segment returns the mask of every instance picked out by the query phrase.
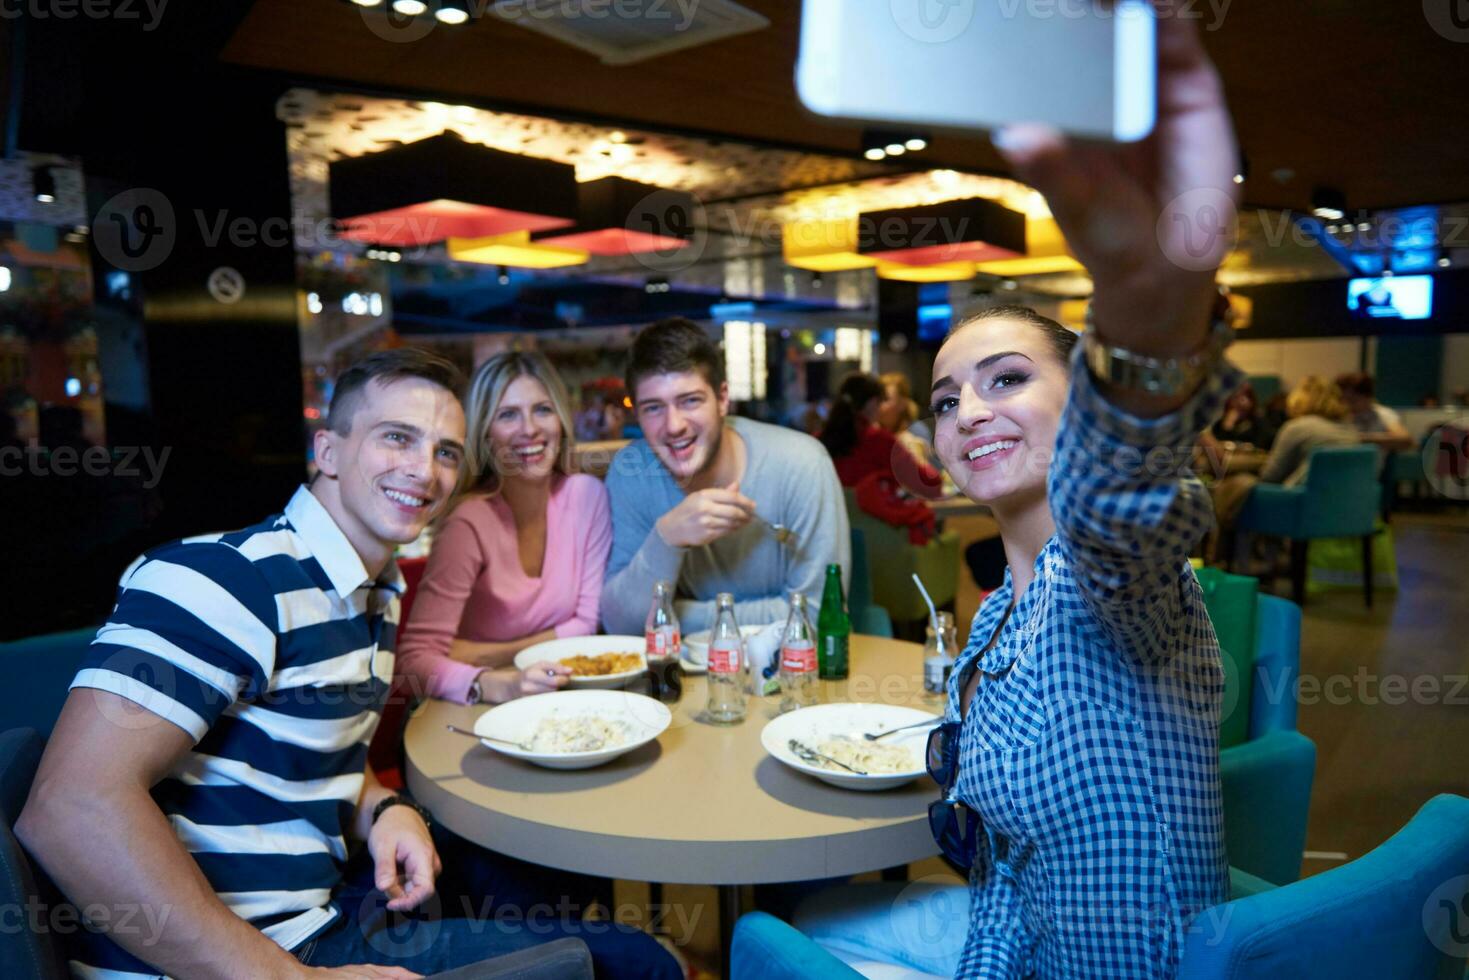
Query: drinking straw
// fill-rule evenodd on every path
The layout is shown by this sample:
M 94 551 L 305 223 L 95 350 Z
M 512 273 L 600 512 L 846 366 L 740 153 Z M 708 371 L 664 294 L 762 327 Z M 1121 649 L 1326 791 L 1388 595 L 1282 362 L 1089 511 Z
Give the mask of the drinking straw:
M 916 572 L 912 574 L 912 578 L 930 610 L 931 616 L 931 624 L 937 637 L 939 634 L 939 622 L 937 618 L 937 613 L 935 605 L 924 585 Z

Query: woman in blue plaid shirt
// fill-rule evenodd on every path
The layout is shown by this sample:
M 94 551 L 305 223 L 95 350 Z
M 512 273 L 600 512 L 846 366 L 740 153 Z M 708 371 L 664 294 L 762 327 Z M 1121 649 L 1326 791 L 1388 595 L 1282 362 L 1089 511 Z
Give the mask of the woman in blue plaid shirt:
M 1074 251 L 1094 277 L 1093 327 L 1086 341 L 1027 309 L 991 310 L 957 325 L 936 357 L 932 403 L 937 453 L 964 494 L 993 508 L 1010 566 L 1003 586 L 984 601 L 951 679 L 946 721 L 930 743 L 930 764 L 946 793 L 930 816 L 945 854 L 969 874 L 968 896 L 927 883 L 822 895 L 806 906 L 797 924 L 846 959 L 887 961 L 925 972 L 989 978 L 1161 978 L 1175 975 L 1186 930 L 1197 913 L 1228 898 L 1217 741 L 1223 691 L 1219 647 L 1187 555 L 1213 521 L 1209 496 L 1187 469 L 1192 447 L 1241 378 L 1220 356 L 1229 328 L 1214 326 L 1214 272 L 1233 241 L 1235 145 L 1219 82 L 1190 21 L 1167 16 L 1159 20 L 1159 123 L 1149 142 L 1133 147 L 1074 147 L 1048 128 L 1019 125 L 994 140 L 1021 179 L 1042 190 Z

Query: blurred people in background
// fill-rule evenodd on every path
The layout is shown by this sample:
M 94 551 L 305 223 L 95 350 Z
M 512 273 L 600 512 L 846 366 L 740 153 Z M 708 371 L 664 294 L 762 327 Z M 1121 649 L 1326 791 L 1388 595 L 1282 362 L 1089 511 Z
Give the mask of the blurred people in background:
M 1340 375 L 1335 383 L 1340 390 L 1347 412 L 1347 422 L 1359 433 L 1361 440 L 1378 446 L 1385 457 L 1389 452 L 1413 449 L 1413 440 L 1397 412 L 1377 402 L 1375 396 L 1375 382 L 1371 375 L 1359 372 Z
M 933 446 L 932 431 L 926 422 L 920 420 L 919 406 L 912 396 L 912 389 L 908 376 L 900 372 L 888 372 L 879 376 L 887 391 L 887 398 L 882 407 L 879 424 L 897 438 L 898 442 L 919 461 L 943 473 Z
M 605 397 L 601 394 L 593 394 L 588 397 L 582 410 L 576 415 L 574 424 L 575 436 L 578 441 L 597 441 L 602 439 Z
M 843 380 L 820 438 L 831 457 L 843 487 L 855 487 L 867 476 L 877 474 L 892 478 L 907 491 L 922 497 L 935 498 L 942 493 L 942 478 L 934 467 L 917 458 L 899 442 L 893 432 L 880 423 L 883 418 L 898 419 L 904 411 L 897 396 L 874 375 L 854 371 Z
M 1347 410 L 1337 385 L 1317 376 L 1306 376 L 1288 395 L 1286 404 L 1289 418 L 1276 435 L 1270 454 L 1258 474 L 1238 473 L 1217 481 L 1210 487 L 1215 509 L 1218 533 L 1213 539 L 1216 544 L 1232 533 L 1234 522 L 1257 482 L 1295 486 L 1303 481 L 1308 471 L 1310 454 L 1314 449 L 1326 446 L 1355 444 L 1360 441 L 1357 431 L 1346 422 Z M 1215 557 L 1212 546 L 1205 554 L 1210 561 Z
M 1270 428 L 1259 408 L 1253 387 L 1247 382 L 1230 397 L 1223 416 L 1215 424 L 1210 431 L 1218 441 L 1253 445 L 1262 448 L 1269 448 L 1274 436 L 1274 430 Z
M 1308 376 L 1300 381 L 1287 398 L 1287 413 L 1289 418 L 1277 434 L 1271 453 L 1259 475 L 1260 482 L 1295 486 L 1305 479 L 1311 451 L 1322 446 L 1353 444 L 1360 441 L 1356 430 L 1346 422 L 1347 408 L 1337 385 L 1316 376 Z
M 603 622 L 609 633 L 640 635 L 656 581 L 676 582 L 676 610 L 685 634 L 712 627 L 717 594 L 733 593 L 739 622 L 755 625 L 785 620 L 789 593 L 798 590 L 814 601 L 822 593 L 827 563 L 840 564 L 844 581 L 850 581 L 850 531 L 839 482 L 825 451 L 810 437 L 785 428 L 731 415 L 722 353 L 701 326 L 684 318 L 670 318 L 644 328 L 633 342 L 625 377 L 644 435 L 616 454 L 607 477 L 613 524 L 613 543 L 602 603 Z M 781 525 L 795 533 L 795 544 L 780 542 L 764 522 Z
M 491 357 L 473 374 L 466 399 L 467 442 L 465 468 L 469 491 L 438 532 L 401 644 L 398 671 L 420 693 L 464 704 L 501 701 L 563 687 L 570 670 L 558 664 L 538 664 L 522 672 L 511 665 L 516 653 L 528 646 L 563 637 L 596 633 L 604 571 L 612 539 L 606 488 L 594 476 L 568 473 L 573 444 L 568 395 L 557 373 L 541 353 L 505 352 Z
M 1282 390 L 1276 392 L 1265 404 L 1263 415 L 1265 423 L 1270 429 L 1272 433 L 1277 435 L 1285 423 L 1289 418 L 1287 410 L 1288 393 Z

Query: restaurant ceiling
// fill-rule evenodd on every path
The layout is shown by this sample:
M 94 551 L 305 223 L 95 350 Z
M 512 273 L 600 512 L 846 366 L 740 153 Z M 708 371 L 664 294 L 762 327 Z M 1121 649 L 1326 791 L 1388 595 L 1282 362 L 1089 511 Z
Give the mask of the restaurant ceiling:
M 1343 0 L 1326 3 L 1203 0 L 1178 6 L 1200 15 L 1207 45 L 1220 66 L 1252 172 L 1245 194 L 1251 204 L 1306 209 L 1318 184 L 1342 189 L 1351 209 L 1469 200 L 1469 141 L 1461 139 L 1454 94 L 1469 88 L 1467 47 L 1452 42 L 1453 24 L 1433 27 L 1421 3 Z M 799 5 L 792 0 L 748 0 L 748 5 L 772 22 L 762 30 L 620 68 L 602 64 L 593 56 L 509 23 L 484 17 L 457 28 L 440 27 L 411 42 L 396 43 L 370 31 L 355 5 L 337 0 L 257 0 L 222 51 L 224 60 L 315 79 L 334 79 L 377 90 L 408 93 L 686 132 L 715 133 L 858 158 L 860 132 L 813 118 L 797 104 L 792 79 L 798 40 Z M 926 152 L 903 159 L 910 164 L 1003 173 L 1003 164 L 984 140 L 937 135 Z M 799 169 L 781 176 L 784 188 L 812 183 Z

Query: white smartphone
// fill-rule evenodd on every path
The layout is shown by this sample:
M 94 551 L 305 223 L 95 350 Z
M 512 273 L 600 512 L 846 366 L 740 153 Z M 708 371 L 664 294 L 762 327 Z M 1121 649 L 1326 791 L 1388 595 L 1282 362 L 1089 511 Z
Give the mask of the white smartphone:
M 1156 119 L 1156 19 L 1149 0 L 1120 0 L 1104 7 L 1093 0 L 804 0 L 796 81 L 800 100 L 814 113 L 849 120 L 942 129 L 986 130 L 1014 122 L 1044 122 L 1076 136 L 1124 142 L 1138 141 L 1151 133 Z

